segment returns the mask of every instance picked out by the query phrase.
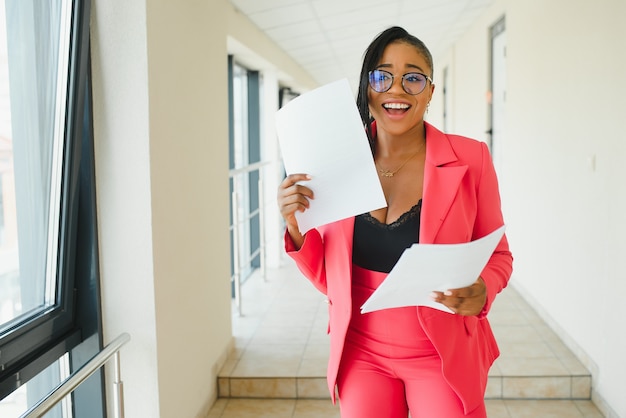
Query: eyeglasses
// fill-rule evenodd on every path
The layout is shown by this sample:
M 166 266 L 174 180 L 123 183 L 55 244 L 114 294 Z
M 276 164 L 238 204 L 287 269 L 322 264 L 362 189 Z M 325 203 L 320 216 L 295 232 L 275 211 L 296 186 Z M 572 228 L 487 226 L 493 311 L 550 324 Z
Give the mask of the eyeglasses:
M 428 80 L 433 83 L 432 79 L 424 74 L 416 72 L 412 72 L 402 75 L 402 86 L 405 92 L 412 95 L 420 94 L 425 88 Z M 394 79 L 394 75 L 388 71 L 376 69 L 369 72 L 369 84 L 373 90 L 379 93 L 383 93 L 387 91 L 392 87 Z

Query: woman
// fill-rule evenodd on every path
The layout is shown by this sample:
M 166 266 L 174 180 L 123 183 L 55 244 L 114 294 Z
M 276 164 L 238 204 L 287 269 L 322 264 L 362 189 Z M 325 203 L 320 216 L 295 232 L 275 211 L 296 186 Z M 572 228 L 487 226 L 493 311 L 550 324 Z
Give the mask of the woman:
M 362 66 L 357 104 L 366 129 L 388 207 L 311 230 L 304 235 L 300 234 L 294 213 L 307 209 L 314 193 L 303 184 L 309 177 L 305 174 L 291 174 L 280 184 L 278 192 L 279 209 L 286 222 L 285 247 L 305 276 L 328 297 L 331 348 L 327 378 L 333 402 L 337 387 L 342 418 L 406 418 L 410 410 L 411 418 L 486 418 L 484 395 L 489 369 L 499 352 L 486 316 L 495 297 L 507 284 L 512 271 L 512 257 L 504 236 L 475 283 L 468 287 L 432 293 L 432 299 L 450 308 L 455 314 L 421 306 L 390 309 L 361 314 L 359 308 L 391 270 L 403 251 L 414 243 L 442 244 L 468 242 L 483 237 L 503 225 L 497 179 L 486 144 L 471 139 L 442 133 L 423 120 L 434 91 L 432 56 L 424 44 L 401 28 L 392 27 L 379 35 L 367 49 Z

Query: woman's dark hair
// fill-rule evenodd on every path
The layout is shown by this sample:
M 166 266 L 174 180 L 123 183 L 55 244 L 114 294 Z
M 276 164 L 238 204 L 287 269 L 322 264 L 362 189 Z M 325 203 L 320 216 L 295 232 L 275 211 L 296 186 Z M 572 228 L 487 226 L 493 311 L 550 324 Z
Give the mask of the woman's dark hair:
M 374 69 L 379 63 L 385 49 L 390 43 L 403 42 L 415 47 L 418 51 L 424 57 L 431 69 L 431 79 L 433 76 L 432 71 L 434 70 L 432 55 L 424 43 L 416 37 L 410 34 L 405 29 L 395 26 L 389 28 L 382 32 L 374 39 L 365 52 L 361 72 L 357 100 L 357 105 L 361 118 L 366 129 L 372 152 L 374 152 L 374 139 L 372 134 L 371 125 L 372 119 L 369 112 L 368 98 L 369 78 L 369 72 Z

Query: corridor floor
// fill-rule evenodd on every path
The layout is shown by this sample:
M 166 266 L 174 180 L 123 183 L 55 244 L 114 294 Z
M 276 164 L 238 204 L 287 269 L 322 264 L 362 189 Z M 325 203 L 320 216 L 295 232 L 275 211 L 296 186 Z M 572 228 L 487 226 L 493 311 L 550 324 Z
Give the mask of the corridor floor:
M 331 404 L 326 387 L 325 375 L 329 343 L 326 332 L 328 316 L 325 298 L 300 273 L 291 260 L 286 259 L 280 269 L 267 269 L 265 280 L 258 271 L 242 285 L 241 317 L 233 303 L 233 332 L 235 348 L 219 375 L 219 398 L 210 411 L 209 418 L 312 418 L 339 417 L 339 408 Z M 486 400 L 489 418 L 599 418 L 604 417 L 589 399 L 591 380 L 589 373 L 553 332 L 510 285 L 496 299 L 489 317 L 501 350 L 501 355 L 490 371 Z

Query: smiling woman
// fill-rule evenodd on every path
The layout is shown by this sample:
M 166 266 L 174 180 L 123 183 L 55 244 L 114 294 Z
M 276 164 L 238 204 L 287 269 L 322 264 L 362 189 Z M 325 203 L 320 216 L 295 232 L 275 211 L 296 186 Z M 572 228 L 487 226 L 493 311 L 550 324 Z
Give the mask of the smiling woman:
M 307 185 L 307 173 L 291 174 L 279 185 L 278 205 L 287 225 L 285 249 L 308 279 L 326 294 L 329 305 L 330 355 L 327 379 L 331 398 L 338 394 L 342 418 L 406 418 L 410 412 L 412 417 L 486 418 L 484 398 L 488 371 L 498 354 L 498 349 L 486 316 L 495 297 L 507 284 L 512 271 L 512 258 L 506 237 L 502 238 L 483 270 L 470 286 L 431 292 L 431 299 L 447 308 L 446 312 L 427 306 L 405 306 L 362 314 L 361 307 L 383 281 L 407 248 L 415 244 L 443 244 L 462 243 L 482 238 L 503 225 L 497 179 L 486 144 L 469 138 L 445 134 L 423 120 L 434 91 L 432 57 L 423 43 L 400 27 L 392 27 L 379 34 L 367 49 L 362 66 L 357 104 L 379 174 L 387 206 L 300 233 L 295 211 L 306 211 L 314 195 Z M 418 282 L 426 272 L 417 267 L 412 274 Z

